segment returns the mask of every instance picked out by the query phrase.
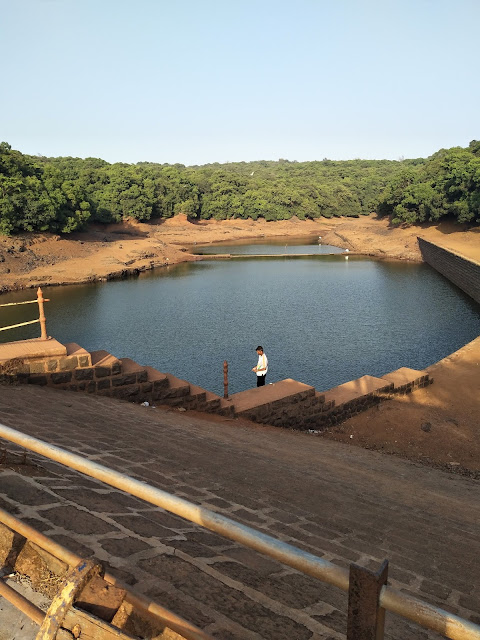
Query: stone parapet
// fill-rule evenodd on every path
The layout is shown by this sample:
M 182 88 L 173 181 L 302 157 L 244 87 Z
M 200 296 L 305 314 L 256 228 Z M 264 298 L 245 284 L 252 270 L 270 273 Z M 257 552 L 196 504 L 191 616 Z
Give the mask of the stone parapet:
M 419 246 L 423 259 L 427 263 L 466 293 L 478 303 L 480 303 L 480 264 L 455 252 L 441 247 L 420 237 L 418 239 Z

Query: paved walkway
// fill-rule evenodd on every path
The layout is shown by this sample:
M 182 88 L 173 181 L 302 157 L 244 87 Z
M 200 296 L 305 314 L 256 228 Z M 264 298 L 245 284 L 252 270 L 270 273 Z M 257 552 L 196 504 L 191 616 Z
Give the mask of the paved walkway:
M 345 567 L 352 561 L 375 568 L 388 556 L 392 584 L 480 624 L 480 505 L 479 482 L 362 449 L 352 448 L 304 434 L 186 412 L 156 410 L 113 400 L 29 386 L 0 386 L 0 422 L 78 453 L 257 528 Z M 129 583 L 222 640 L 315 640 L 344 638 L 346 619 L 346 595 L 342 592 L 120 492 L 44 460 L 41 471 L 26 467 L 24 475 L 0 466 L 0 505 L 76 552 L 88 556 L 93 554 Z M 387 613 L 387 637 L 397 640 L 437 638 L 437 636 Z

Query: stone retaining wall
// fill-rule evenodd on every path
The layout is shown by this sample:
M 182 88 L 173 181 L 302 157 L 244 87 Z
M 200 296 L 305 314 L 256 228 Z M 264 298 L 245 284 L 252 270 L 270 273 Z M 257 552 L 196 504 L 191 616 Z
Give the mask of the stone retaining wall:
M 423 259 L 431 266 L 475 300 L 478 303 L 480 303 L 480 264 L 466 258 L 452 251 L 443 248 L 419 237 L 418 240 L 419 246 Z

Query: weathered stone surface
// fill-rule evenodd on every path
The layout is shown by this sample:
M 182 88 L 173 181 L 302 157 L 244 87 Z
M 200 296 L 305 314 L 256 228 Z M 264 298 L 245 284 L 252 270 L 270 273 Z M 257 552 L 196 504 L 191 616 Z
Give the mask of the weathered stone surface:
M 64 371 L 65 370 L 70 370 L 76 368 L 78 365 L 78 359 L 75 355 L 70 357 L 59 358 L 59 366 L 60 370 Z
M 112 386 L 116 387 L 119 386 L 123 386 L 132 385 L 136 383 L 137 381 L 135 372 L 130 374 L 124 375 L 112 378 Z
M 38 487 L 28 479 L 13 473 L 4 473 L 1 475 L 0 494 L 4 494 L 9 498 L 23 505 L 27 505 L 50 504 L 56 502 L 56 497 L 46 492 L 42 489 Z
M 101 545 L 110 555 L 124 558 L 136 553 L 152 548 L 151 546 L 139 539 L 131 537 L 124 537 L 119 539 L 111 539 L 113 538 L 106 539 L 101 542 Z
M 56 371 L 59 365 L 58 360 L 54 359 L 56 360 L 48 360 L 47 363 L 47 371 L 52 372 L 52 371 Z
M 30 375 L 28 378 L 28 383 L 31 384 L 36 385 L 43 386 L 47 385 L 48 381 L 48 380 L 46 376 L 38 375 Z
M 423 259 L 434 268 L 470 296 L 477 302 L 480 303 L 480 264 L 459 255 L 450 250 L 445 249 L 424 239 L 419 237 L 418 240 L 419 246 Z
M 61 506 L 42 511 L 42 516 L 46 518 L 52 523 L 65 529 L 80 533 L 87 531 L 93 534 L 101 534 L 119 530 L 112 524 L 108 523 L 101 519 L 83 510 L 78 509 L 72 506 Z
M 50 378 L 53 384 L 63 384 L 68 383 L 71 381 L 72 377 L 72 371 L 64 371 L 60 372 L 55 372 L 51 374 Z
M 46 368 L 46 366 L 45 362 L 41 361 L 39 362 L 32 362 L 29 364 L 29 368 L 31 373 L 41 373 L 45 372 Z
M 111 386 L 111 379 L 109 378 L 103 378 L 97 381 L 97 390 L 100 391 L 105 389 L 109 389 Z
M 78 358 L 78 362 L 80 367 L 88 367 L 90 363 L 89 360 L 88 356 L 79 356 Z
M 96 366 L 94 369 L 96 378 L 101 378 L 105 377 L 110 376 L 112 375 L 112 371 L 111 367 L 100 366 Z
M 92 380 L 93 378 L 94 372 L 93 368 L 86 368 L 84 369 L 76 369 L 74 373 L 75 379 L 78 380 Z

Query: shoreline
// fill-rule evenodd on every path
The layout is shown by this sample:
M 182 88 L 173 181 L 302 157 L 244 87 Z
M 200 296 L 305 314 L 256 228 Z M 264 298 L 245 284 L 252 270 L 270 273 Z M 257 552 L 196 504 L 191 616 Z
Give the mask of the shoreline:
M 362 219 L 325 219 L 301 221 L 295 218 L 284 221 L 271 222 L 246 220 L 205 221 L 191 222 L 184 214 L 159 222 L 140 223 L 130 220 L 119 224 L 103 226 L 94 225 L 88 231 L 63 237 L 52 234 L 34 234 L 15 237 L 0 237 L 0 294 L 38 287 L 94 283 L 136 276 L 143 272 L 175 264 L 205 259 L 187 250 L 196 245 L 221 244 L 226 242 L 281 238 L 294 238 L 322 236 L 322 243 L 348 248 L 350 253 L 384 259 L 422 261 L 417 245 L 415 231 L 402 232 L 398 243 L 398 229 L 388 229 L 388 221 L 379 221 L 369 216 Z M 388 234 L 387 248 L 382 247 Z

